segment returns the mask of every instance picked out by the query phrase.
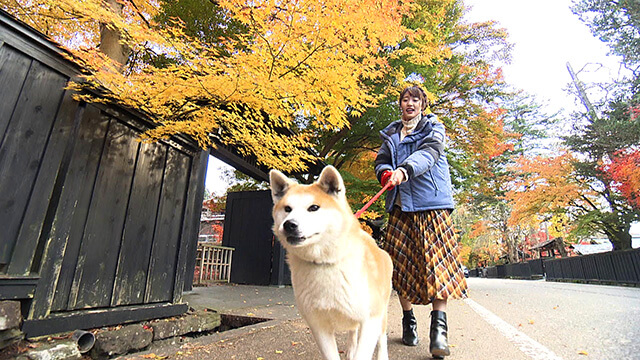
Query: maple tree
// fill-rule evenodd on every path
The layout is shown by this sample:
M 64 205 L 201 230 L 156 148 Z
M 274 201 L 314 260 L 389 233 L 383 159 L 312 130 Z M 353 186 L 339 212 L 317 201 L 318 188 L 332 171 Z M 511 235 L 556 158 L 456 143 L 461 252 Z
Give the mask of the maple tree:
M 598 193 L 592 188 L 590 183 L 581 178 L 575 168 L 576 159 L 568 151 L 555 156 L 519 157 L 512 169 L 517 176 L 511 186 L 511 190 L 506 195 L 513 208 L 509 221 L 510 226 L 525 225 L 532 229 L 537 229 L 541 221 L 552 225 L 548 228 L 550 236 L 558 238 L 576 238 L 598 229 L 604 229 L 610 225 L 600 220 L 585 216 L 600 210 Z
M 507 58 L 511 46 L 505 41 L 506 33 L 492 22 L 467 24 L 462 19 L 464 8 L 462 2 L 452 2 L 446 9 L 446 16 L 441 24 L 420 20 L 428 17 L 434 10 L 427 6 L 422 7 L 417 15 L 406 21 L 407 26 L 434 34 L 431 43 L 438 43 L 444 49 L 435 57 L 419 61 L 408 56 L 390 56 L 389 61 L 396 72 L 373 83 L 382 100 L 374 107 L 370 107 L 361 117 L 349 117 L 350 126 L 339 130 L 319 129 L 318 136 L 314 137 L 319 155 L 327 162 L 348 173 L 352 167 L 368 169 L 367 176 L 354 176 L 347 186 L 363 190 L 357 192 L 362 197 L 352 200 L 353 204 L 363 205 L 380 188 L 371 169 L 372 159 L 380 144 L 379 131 L 399 117 L 397 97 L 401 89 L 410 84 L 418 84 L 427 90 L 431 109 L 444 122 L 450 136 L 448 157 L 452 168 L 454 185 L 461 199 L 468 193 L 478 189 L 489 193 L 488 184 L 495 181 L 495 175 L 488 170 L 496 156 L 514 146 L 506 142 L 519 136 L 505 131 L 503 120 L 507 117 L 502 110 L 491 105 L 497 98 L 507 95 L 500 71 L 491 65 L 491 61 L 497 58 Z M 423 44 L 410 39 L 400 44 L 399 49 L 417 51 Z M 366 164 L 353 165 L 363 160 Z
M 540 220 L 531 218 L 531 223 L 521 222 L 508 222 L 513 209 L 504 196 L 515 175 L 511 169 L 515 158 L 522 156 L 529 156 L 546 150 L 542 139 L 546 139 L 546 131 L 554 122 L 553 116 L 546 115 L 534 97 L 520 91 L 518 92 L 501 94 L 499 98 L 500 110 L 500 120 L 503 124 L 504 135 L 499 152 L 488 148 L 490 156 L 486 156 L 475 161 L 477 167 L 481 166 L 482 171 L 476 171 L 473 162 L 461 169 L 470 173 L 466 179 L 467 186 L 462 188 L 458 195 L 459 203 L 468 208 L 468 220 L 459 223 L 472 248 L 472 258 L 479 248 L 473 247 L 472 242 L 487 243 L 486 236 L 498 245 L 497 248 L 510 263 L 522 261 L 525 256 L 527 238 L 535 227 L 539 226 Z M 477 223 L 482 223 L 485 233 L 480 236 L 474 229 Z
M 431 104 L 430 108 L 446 125 L 451 138 L 451 147 L 457 151 L 449 155 L 454 169 L 471 169 L 453 179 L 467 179 L 481 167 L 470 166 L 475 161 L 481 162 L 502 150 L 508 135 L 504 134 L 499 111 L 485 106 L 504 93 L 501 89 L 504 85 L 499 69 L 492 68 L 490 61 L 496 57 L 507 57 L 509 46 L 505 41 L 506 34 L 503 29 L 496 28 L 494 23 L 467 24 L 462 21 L 464 10 L 462 2 L 452 2 L 446 7 L 442 23 L 433 21 L 434 6 L 422 6 L 416 15 L 404 22 L 411 28 L 431 34 L 428 44 L 437 44 L 441 50 L 430 57 L 417 58 L 410 55 L 424 52 L 425 43 L 412 39 L 402 42 L 397 49 L 406 51 L 400 54 L 390 53 L 389 60 L 394 72 L 374 83 L 376 91 L 383 98 L 375 107 L 371 107 L 360 117 L 350 117 L 350 126 L 337 131 L 321 128 L 316 138 L 318 152 L 326 161 L 339 168 L 359 157 L 361 152 L 376 151 L 380 144 L 379 131 L 391 122 L 399 118 L 397 99 L 399 92 L 408 85 L 418 83 L 427 90 Z M 471 182 L 458 181 L 455 186 L 466 185 Z M 423 1 L 419 4 L 428 4 L 433 2 Z
M 210 195 L 205 194 L 205 201 L 204 199 L 202 207 L 213 213 L 223 213 L 226 208 L 226 196 L 222 196 Z
M 416 35 L 404 39 L 395 46 L 386 48 L 381 55 L 389 65 L 390 71 L 378 78 L 369 80 L 372 91 L 379 100 L 375 106 L 368 107 L 363 114 L 347 113 L 348 126 L 338 130 L 324 127 L 314 127 L 314 144 L 320 157 L 326 162 L 340 169 L 345 165 L 362 158 L 362 152 L 375 152 L 380 144 L 379 131 L 398 117 L 397 97 L 402 89 L 411 83 L 407 77 L 416 72 L 414 66 L 434 67 L 451 57 L 451 48 L 446 39 L 447 32 L 458 17 L 453 15 L 452 10 L 459 8 L 459 2 L 455 1 L 440 2 L 417 0 L 412 15 L 403 17 L 403 24 Z
M 611 163 L 603 166 L 602 170 L 609 175 L 613 183 L 612 187 L 619 191 L 627 200 L 628 202 L 638 210 L 640 210 L 640 148 L 629 148 L 617 151 L 611 160 Z
M 309 146 L 309 136 L 304 129 L 311 127 L 338 129 L 348 125 L 347 114 L 357 116 L 378 101 L 367 83 L 392 71 L 383 53 L 406 39 L 429 39 L 431 34 L 402 25 L 403 18 L 410 18 L 419 4 L 389 0 L 377 1 L 304 1 L 252 2 L 233 0 L 222 0 L 215 2 L 224 12 L 223 20 L 233 19 L 247 30 L 218 38 L 216 42 L 187 33 L 181 19 L 171 19 L 158 24 L 158 2 L 149 0 L 117 2 L 122 8 L 115 10 L 99 0 L 66 0 L 2 1 L 3 8 L 64 44 L 89 73 L 76 89 L 90 89 L 99 94 L 79 93 L 83 100 L 99 102 L 114 102 L 146 113 L 161 126 L 146 133 L 147 138 L 156 139 L 179 133 L 189 134 L 204 148 L 218 141 L 236 147 L 243 153 L 255 155 L 261 164 L 289 171 L 304 169 L 305 161 L 314 158 L 305 148 Z M 126 67 L 96 49 L 101 25 L 119 34 L 119 43 L 131 52 Z M 396 53 L 415 58 L 428 58 L 439 51 L 437 47 L 428 52 L 425 45 L 420 52 L 400 51 Z M 451 1 L 442 0 L 428 2 L 434 8 L 442 7 Z M 162 55 L 163 62 L 149 61 L 145 54 Z M 288 127 L 299 130 L 298 134 L 287 132 Z M 432 21 L 438 23 L 438 13 L 434 12 Z M 377 16 L 368 16 L 374 10 Z
M 347 197 L 353 211 L 356 212 L 369 202 L 373 197 L 381 188 L 375 176 L 372 165 L 376 154 L 372 152 L 362 152 L 352 161 L 347 163 L 342 167 L 341 172 L 345 184 Z M 359 217 L 366 221 L 371 221 L 377 219 L 384 218 L 386 215 L 384 208 L 385 195 L 383 194 Z
M 474 209 L 468 204 L 461 204 L 453 214 L 453 218 L 460 235 L 460 260 L 464 262 L 470 268 L 481 266 L 488 266 L 497 264 L 504 253 L 504 250 L 500 243 L 501 235 L 492 225 L 485 214 L 480 215 L 478 209 Z

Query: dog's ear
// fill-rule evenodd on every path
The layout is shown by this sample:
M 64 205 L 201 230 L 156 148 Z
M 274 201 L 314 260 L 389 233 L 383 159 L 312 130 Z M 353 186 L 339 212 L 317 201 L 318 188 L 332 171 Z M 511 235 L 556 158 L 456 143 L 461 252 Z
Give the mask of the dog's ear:
M 295 183 L 295 182 L 287 178 L 284 174 L 277 170 L 274 169 L 269 172 L 270 184 L 273 202 L 275 203 L 281 199 L 286 193 L 290 186 Z
M 324 191 L 329 194 L 337 197 L 341 196 L 345 196 L 345 188 L 343 180 L 340 174 L 336 168 L 328 164 L 322 171 L 317 182 Z

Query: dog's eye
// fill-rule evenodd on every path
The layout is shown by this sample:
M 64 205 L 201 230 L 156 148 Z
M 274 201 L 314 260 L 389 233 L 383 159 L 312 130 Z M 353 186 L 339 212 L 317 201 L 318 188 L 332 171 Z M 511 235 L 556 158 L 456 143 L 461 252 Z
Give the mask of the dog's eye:
M 317 205 L 311 205 L 308 209 L 309 212 L 314 212 L 318 210 L 319 208 L 319 206 Z
M 289 206 L 285 206 L 284 209 L 285 212 L 291 212 L 292 210 L 293 209 Z

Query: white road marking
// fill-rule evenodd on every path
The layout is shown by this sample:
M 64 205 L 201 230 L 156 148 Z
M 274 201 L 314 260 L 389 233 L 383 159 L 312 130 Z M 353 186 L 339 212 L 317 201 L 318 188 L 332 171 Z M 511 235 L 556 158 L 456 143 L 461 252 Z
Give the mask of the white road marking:
M 501 333 L 510 341 L 516 345 L 521 351 L 532 358 L 538 360 L 562 360 L 562 358 L 558 356 L 552 351 L 547 348 L 518 330 L 494 314 L 471 299 L 468 298 L 463 301 L 468 305 L 478 314 Z

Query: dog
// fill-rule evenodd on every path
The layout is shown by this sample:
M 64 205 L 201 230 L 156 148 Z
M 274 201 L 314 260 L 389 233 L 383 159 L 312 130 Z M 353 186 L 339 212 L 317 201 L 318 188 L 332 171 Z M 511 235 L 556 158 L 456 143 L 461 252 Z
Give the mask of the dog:
M 387 337 L 387 310 L 391 292 L 392 264 L 390 256 L 376 245 L 375 241 L 361 228 L 346 199 L 344 182 L 338 171 L 332 166 L 326 166 L 317 181 L 310 185 L 301 185 L 276 170 L 269 171 L 270 187 L 274 204 L 272 215 L 274 220 L 273 232 L 286 250 L 297 309 L 309 327 L 324 359 L 329 360 L 340 359 L 335 337 L 336 332 L 348 331 L 347 359 L 354 360 L 372 359 L 377 344 L 377 360 L 388 360 Z

